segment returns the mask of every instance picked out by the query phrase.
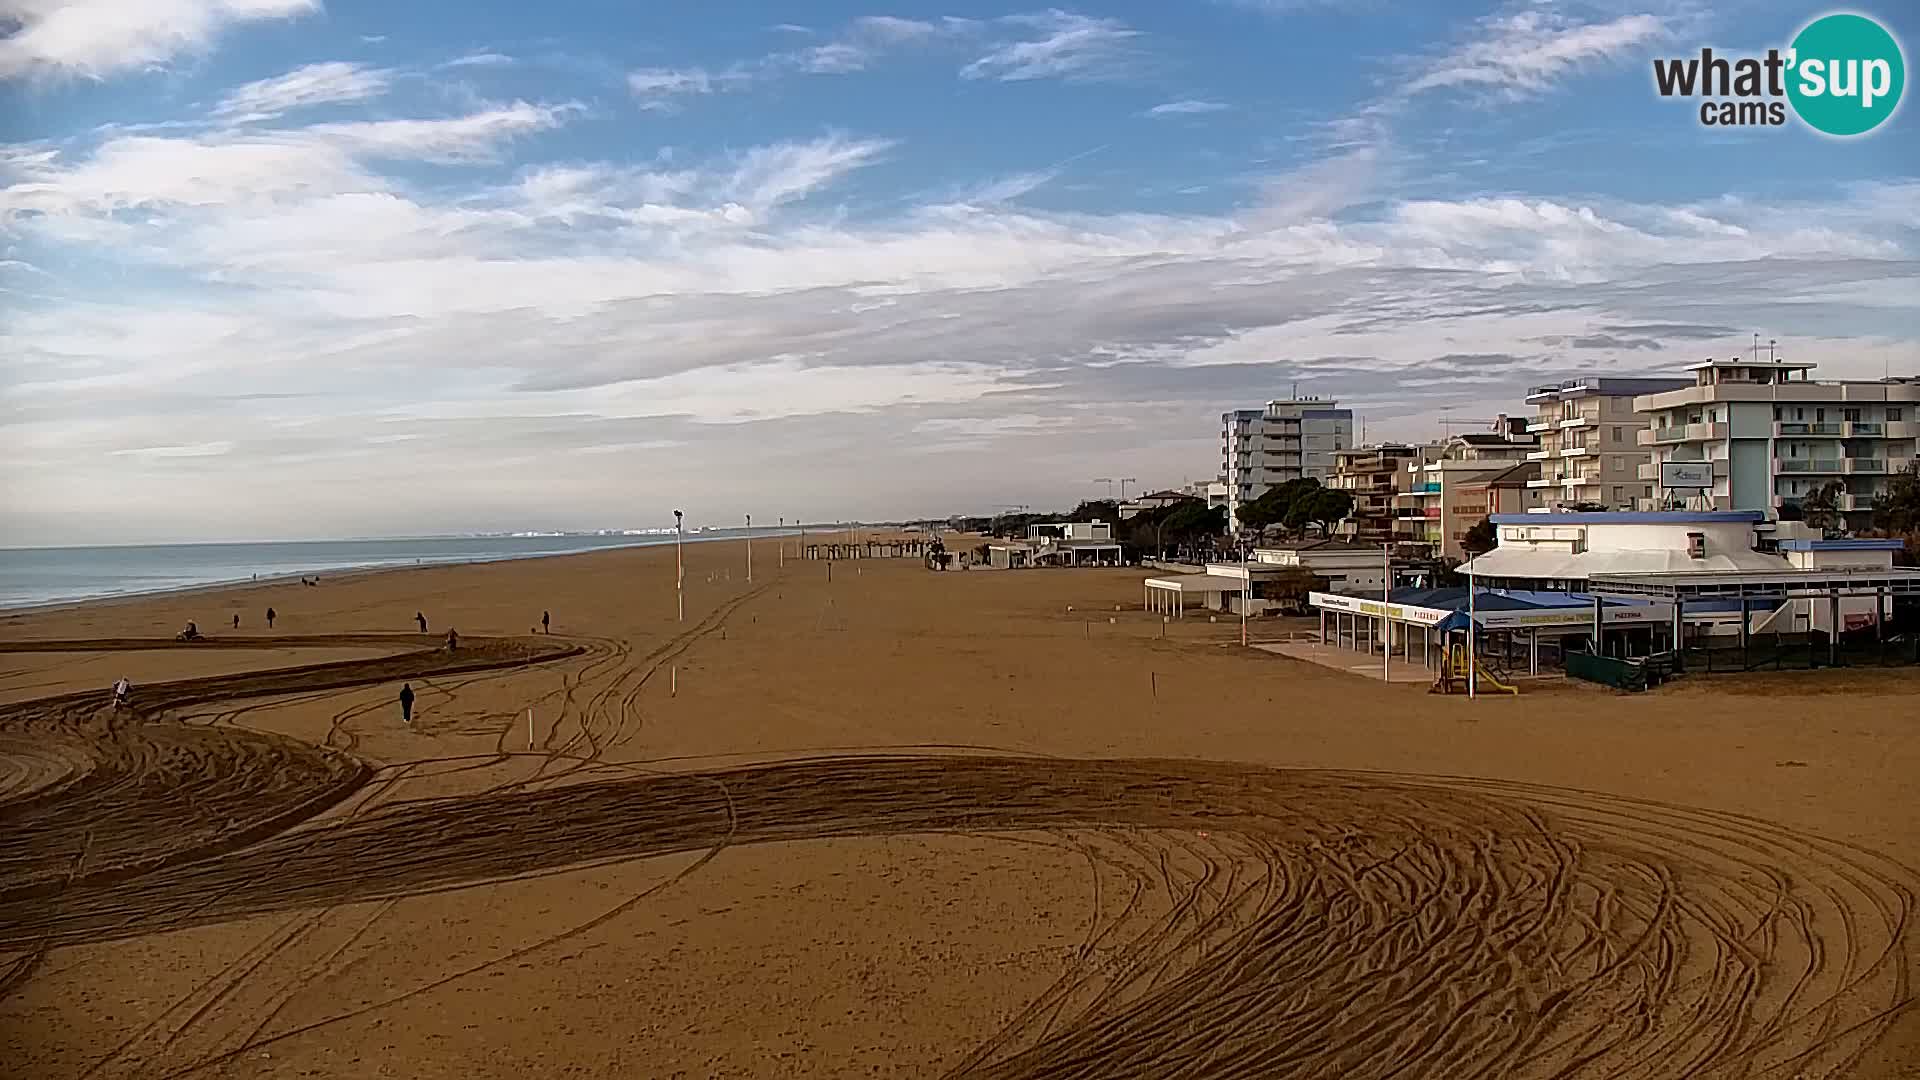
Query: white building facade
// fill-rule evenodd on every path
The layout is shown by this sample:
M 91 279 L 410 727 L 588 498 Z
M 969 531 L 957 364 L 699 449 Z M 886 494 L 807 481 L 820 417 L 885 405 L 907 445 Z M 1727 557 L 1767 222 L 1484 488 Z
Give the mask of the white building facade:
M 1238 506 L 1255 500 L 1270 489 L 1291 480 L 1309 477 L 1326 484 L 1335 472 L 1335 453 L 1352 445 L 1353 414 L 1331 398 L 1307 397 L 1269 401 L 1263 409 L 1238 410 L 1222 414 L 1221 445 L 1221 480 L 1227 487 L 1227 507 L 1230 527 L 1238 531 Z
M 1710 463 L 1713 486 L 1699 491 L 1655 492 L 1649 503 L 1680 501 L 1701 509 L 1759 511 L 1773 518 L 1800 509 L 1807 496 L 1831 483 L 1840 486 L 1835 508 L 1850 528 L 1869 525 L 1875 499 L 1888 491 L 1888 478 L 1914 462 L 1920 443 L 1920 378 L 1827 382 L 1812 380 L 1813 363 L 1714 359 L 1690 366 L 1695 384 L 1682 389 L 1638 396 L 1634 408 L 1649 416 L 1650 426 L 1637 437 L 1653 458 L 1642 469 L 1642 477 L 1657 484 L 1662 462 Z
M 1641 444 L 1637 434 L 1648 426 L 1648 417 L 1635 411 L 1635 397 L 1684 389 L 1690 384 L 1686 379 L 1583 377 L 1533 389 L 1525 399 L 1536 411 L 1526 430 L 1539 440 L 1539 447 L 1527 457 L 1541 464 L 1541 476 L 1527 485 L 1543 492 L 1542 509 L 1556 510 L 1580 503 L 1616 510 L 1634 510 L 1655 494 L 1653 484 L 1642 477 L 1643 467 L 1652 461 L 1651 451 Z

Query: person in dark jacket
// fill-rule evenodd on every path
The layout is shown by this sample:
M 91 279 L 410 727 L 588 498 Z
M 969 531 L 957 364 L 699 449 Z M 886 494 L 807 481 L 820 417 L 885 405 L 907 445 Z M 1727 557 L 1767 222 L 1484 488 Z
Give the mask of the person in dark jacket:
M 420 633 L 425 634 L 428 629 L 428 621 L 422 612 L 417 611 L 415 618 Z
M 270 630 L 273 628 L 276 617 L 276 612 L 274 608 L 270 607 L 266 609 L 265 616 L 267 624 Z
M 403 722 L 410 725 L 415 695 L 410 684 L 404 684 L 398 696 L 402 711 Z
M 445 643 L 446 648 L 449 653 L 456 652 L 458 645 L 458 636 L 456 631 L 450 628 L 446 636 Z
M 544 610 L 541 621 L 543 632 L 550 634 L 550 612 Z
M 236 631 L 240 625 L 240 616 L 237 612 L 232 615 L 232 626 Z

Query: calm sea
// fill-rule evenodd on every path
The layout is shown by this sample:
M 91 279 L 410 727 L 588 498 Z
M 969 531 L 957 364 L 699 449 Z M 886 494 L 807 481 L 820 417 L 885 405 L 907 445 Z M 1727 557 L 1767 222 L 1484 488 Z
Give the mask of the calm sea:
M 673 543 L 672 534 L 635 536 L 548 536 L 238 543 L 14 549 L 0 549 L 0 608 L 170 590 L 196 586 L 354 569 L 501 560 L 567 554 L 611 548 Z M 737 538 L 744 530 L 711 530 L 687 535 L 688 542 Z M 775 532 L 756 530 L 756 537 Z

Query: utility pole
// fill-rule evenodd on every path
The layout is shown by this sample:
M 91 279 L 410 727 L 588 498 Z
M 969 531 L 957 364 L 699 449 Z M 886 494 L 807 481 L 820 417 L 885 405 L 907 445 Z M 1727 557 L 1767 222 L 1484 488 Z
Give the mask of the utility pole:
M 752 581 L 752 536 L 751 532 L 752 522 L 751 515 L 747 513 L 745 517 L 746 525 L 746 580 L 750 585 Z
M 683 512 L 676 508 L 673 512 L 676 520 L 676 593 L 678 621 L 684 622 L 684 564 L 682 555 L 683 533 Z
M 780 534 L 778 546 L 778 559 L 779 569 L 783 570 L 784 566 L 784 515 L 778 519 L 780 530 Z

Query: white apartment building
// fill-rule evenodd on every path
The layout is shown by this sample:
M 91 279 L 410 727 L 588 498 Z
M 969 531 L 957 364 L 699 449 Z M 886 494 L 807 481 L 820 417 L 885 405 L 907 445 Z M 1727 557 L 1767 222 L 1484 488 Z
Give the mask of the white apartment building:
M 1227 485 L 1229 526 L 1238 531 L 1238 506 L 1257 499 L 1270 488 L 1307 476 L 1326 484 L 1335 471 L 1335 452 L 1352 445 L 1352 410 L 1338 408 L 1335 399 L 1314 397 L 1269 401 L 1263 409 L 1238 410 L 1222 414 L 1222 481 Z
M 1539 448 L 1527 456 L 1541 465 L 1541 475 L 1527 484 L 1543 493 L 1541 511 L 1559 510 L 1581 503 L 1613 510 L 1632 510 L 1654 496 L 1653 484 L 1640 475 L 1653 459 L 1650 450 L 1639 442 L 1638 433 L 1648 426 L 1648 418 L 1634 410 L 1637 396 L 1684 389 L 1692 383 L 1682 378 L 1579 377 L 1531 390 L 1525 400 L 1537 410 L 1526 430 L 1539 440 Z
M 1849 528 L 1868 526 L 1875 499 L 1887 492 L 1889 476 L 1906 468 L 1920 449 L 1920 380 L 1912 377 L 1855 381 L 1814 381 L 1812 363 L 1737 358 L 1690 364 L 1694 384 L 1679 390 L 1637 396 L 1634 408 L 1649 415 L 1652 424 L 1637 437 L 1654 459 L 1642 468 L 1642 477 L 1657 484 L 1661 462 L 1712 462 L 1713 486 L 1705 491 L 1664 493 L 1669 497 L 1684 495 L 1700 510 L 1758 510 L 1772 517 L 1797 509 L 1808 494 L 1832 482 L 1842 485 L 1837 507 Z
M 1464 553 L 1459 542 L 1464 532 L 1491 513 L 1531 509 L 1515 494 L 1531 493 L 1521 480 L 1505 481 L 1537 446 L 1530 437 L 1514 438 L 1500 432 L 1456 435 L 1445 442 L 1419 448 L 1421 454 L 1404 465 L 1408 478 L 1407 489 L 1394 494 L 1395 512 L 1394 538 L 1398 541 L 1428 544 L 1437 557 L 1460 559 Z

